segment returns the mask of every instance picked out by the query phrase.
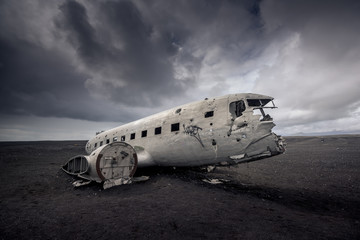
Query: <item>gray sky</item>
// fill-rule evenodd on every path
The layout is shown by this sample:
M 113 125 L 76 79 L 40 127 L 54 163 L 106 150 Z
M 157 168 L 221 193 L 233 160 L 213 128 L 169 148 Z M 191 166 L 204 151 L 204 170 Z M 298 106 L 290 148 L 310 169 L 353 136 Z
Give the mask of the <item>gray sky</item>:
M 273 96 L 279 109 L 270 112 L 278 126 L 273 131 L 286 135 L 304 133 L 342 132 L 360 133 L 360 1 L 292 1 L 271 0 L 257 1 L 204 1 L 157 0 L 129 1 L 89 1 L 81 0 L 73 1 L 20 1 L 0 1 L 0 101 L 0 141 L 23 140 L 90 139 L 97 131 L 108 129 L 178 105 L 208 97 L 243 92 L 253 92 Z

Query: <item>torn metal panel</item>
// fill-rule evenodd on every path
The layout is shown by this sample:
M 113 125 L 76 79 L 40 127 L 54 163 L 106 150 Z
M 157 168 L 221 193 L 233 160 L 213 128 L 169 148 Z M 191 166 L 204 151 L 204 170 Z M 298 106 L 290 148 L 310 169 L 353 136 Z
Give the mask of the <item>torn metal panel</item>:
M 184 124 L 183 123 L 184 133 L 189 135 L 193 137 L 198 140 L 202 147 L 204 147 L 204 143 L 203 145 L 199 132 L 200 131 L 203 129 L 195 125 L 184 126 L 186 125 Z M 206 115 L 205 116 L 206 118 Z

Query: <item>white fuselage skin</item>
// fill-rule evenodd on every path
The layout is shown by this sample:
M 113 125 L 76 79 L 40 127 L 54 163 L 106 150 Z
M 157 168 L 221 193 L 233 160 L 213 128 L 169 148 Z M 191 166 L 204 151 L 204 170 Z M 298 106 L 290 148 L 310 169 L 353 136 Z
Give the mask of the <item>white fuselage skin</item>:
M 197 166 L 208 165 L 231 161 L 231 156 L 246 156 L 257 155 L 265 152 L 280 153 L 275 135 L 270 131 L 275 125 L 270 117 L 266 118 L 264 114 L 254 114 L 254 108 L 263 111 L 263 106 L 257 107 L 249 106 L 248 99 L 267 100 L 271 103 L 273 98 L 268 96 L 248 93 L 232 94 L 187 104 L 132 122 L 98 134 L 87 143 L 85 151 L 89 154 L 102 145 L 116 141 L 123 141 L 133 146 L 138 156 L 138 167 L 151 166 Z M 244 102 L 240 115 L 234 108 L 234 103 Z M 131 134 L 135 134 L 135 138 L 131 139 Z M 161 133 L 158 131 L 161 126 Z

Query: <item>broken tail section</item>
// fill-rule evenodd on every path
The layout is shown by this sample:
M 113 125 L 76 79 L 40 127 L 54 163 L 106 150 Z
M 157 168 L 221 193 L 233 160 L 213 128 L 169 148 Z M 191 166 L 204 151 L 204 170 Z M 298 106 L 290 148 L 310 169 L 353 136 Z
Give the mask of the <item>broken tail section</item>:
M 67 173 L 81 178 L 87 180 L 87 182 L 79 181 L 74 182 L 74 186 L 80 186 L 95 181 L 103 184 L 104 189 L 118 185 L 128 184 L 132 182 L 132 178 L 136 170 L 138 162 L 137 155 L 134 148 L 129 144 L 122 142 L 114 142 L 97 149 L 88 156 L 79 155 L 72 158 L 65 163 L 61 168 Z

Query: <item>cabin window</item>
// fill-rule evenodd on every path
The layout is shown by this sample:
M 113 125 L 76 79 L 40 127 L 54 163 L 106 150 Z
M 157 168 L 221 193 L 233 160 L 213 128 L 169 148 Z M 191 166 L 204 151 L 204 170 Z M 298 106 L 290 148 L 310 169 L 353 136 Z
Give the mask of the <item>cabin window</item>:
M 98 147 L 97 146 L 97 143 L 95 143 L 94 148 Z
M 209 111 L 207 112 L 206 112 L 204 117 L 207 118 L 215 116 L 214 115 L 214 111 Z
M 103 141 L 101 141 L 99 146 L 102 146 L 103 145 Z
M 161 134 L 162 128 L 161 127 L 157 127 L 156 129 L 155 127 L 155 135 L 157 135 Z
M 145 131 L 142 131 L 141 135 L 142 139 L 143 137 L 147 137 L 147 130 L 143 130 Z
M 271 99 L 247 99 L 248 105 L 251 107 L 261 107 L 266 105 L 267 103 L 271 101 Z
M 125 135 L 123 136 L 121 136 L 121 141 L 125 141 Z
M 113 142 L 115 142 L 119 140 L 117 139 L 119 138 L 115 137 L 113 138 Z
M 231 114 L 233 118 L 236 118 L 241 116 L 243 111 L 245 111 L 246 108 L 245 105 L 244 101 L 240 100 L 241 101 L 238 101 L 230 103 L 230 109 L 229 109 Z
M 110 139 L 107 139 L 106 142 L 106 144 L 109 144 L 110 143 Z
M 179 131 L 179 127 L 180 129 L 179 125 L 180 127 L 179 123 L 173 123 L 175 124 L 171 124 L 171 132 L 175 131 Z
M 136 139 L 135 138 L 135 133 L 132 133 L 130 136 L 130 140 Z

